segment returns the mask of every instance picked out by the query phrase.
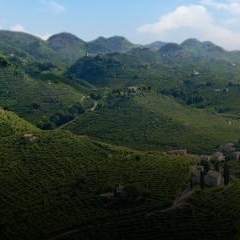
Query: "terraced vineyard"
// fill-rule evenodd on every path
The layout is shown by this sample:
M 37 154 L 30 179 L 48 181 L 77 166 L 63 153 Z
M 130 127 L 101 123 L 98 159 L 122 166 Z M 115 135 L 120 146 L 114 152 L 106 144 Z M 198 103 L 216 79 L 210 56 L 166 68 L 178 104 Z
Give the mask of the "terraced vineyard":
M 23 125 L 21 129 L 16 127 L 16 131 L 9 135 L 7 140 L 5 136 L 0 137 L 0 180 L 1 184 L 0 193 L 0 233 L 1 239 L 40 239 L 49 237 L 54 234 L 77 225 L 84 224 L 92 220 L 132 213 L 155 207 L 164 208 L 170 206 L 181 190 L 183 184 L 188 180 L 190 172 L 189 167 L 195 161 L 188 157 L 172 157 L 159 153 L 145 153 L 125 148 L 112 146 L 58 131 L 51 131 L 45 132 Z M 105 202 L 98 196 L 102 193 L 114 190 L 119 183 L 132 188 L 141 197 L 123 204 L 115 199 Z M 2 110 L 1 116 L 8 115 L 15 119 L 13 123 L 22 121 L 15 116 Z M 35 136 L 34 140 L 30 140 L 23 137 L 28 132 Z
M 76 228 L 62 235 L 58 235 L 59 239 L 110 239 L 176 239 L 196 239 L 200 240 L 221 239 L 239 239 L 240 215 L 240 205 L 239 201 L 240 195 L 240 181 L 235 179 L 231 186 L 225 189 L 220 187 L 215 189 L 210 189 L 203 191 L 198 191 L 185 203 L 177 208 L 164 211 L 156 209 L 150 212 L 144 211 L 133 214 L 119 216 L 116 218 L 111 218 L 105 219 L 96 225 L 91 223 L 83 227 Z
M 66 111 L 74 105 L 74 104 L 79 103 L 83 95 L 77 91 L 73 88 L 65 84 L 61 83 L 53 83 L 50 78 L 49 81 L 40 81 L 34 80 L 30 78 L 22 72 L 12 66 L 5 68 L 0 67 L 0 105 L 5 107 L 14 111 L 26 119 L 38 125 L 42 121 L 46 121 L 55 113 L 59 111 Z
M 86 135 L 105 141 L 121 145 L 125 145 L 136 148 L 143 149 L 162 149 L 170 147 L 177 148 L 185 148 L 192 152 L 210 152 L 220 144 L 226 142 L 233 140 L 238 139 L 240 132 L 240 126 L 238 121 L 230 120 L 214 114 L 210 111 L 201 110 L 197 110 L 187 106 L 183 106 L 176 102 L 171 98 L 163 96 L 153 91 L 148 93 L 146 92 L 133 97 L 117 97 L 113 100 L 109 100 L 108 105 L 98 109 L 94 112 L 90 112 L 79 118 L 75 121 L 65 126 L 65 129 L 72 131 L 74 133 Z

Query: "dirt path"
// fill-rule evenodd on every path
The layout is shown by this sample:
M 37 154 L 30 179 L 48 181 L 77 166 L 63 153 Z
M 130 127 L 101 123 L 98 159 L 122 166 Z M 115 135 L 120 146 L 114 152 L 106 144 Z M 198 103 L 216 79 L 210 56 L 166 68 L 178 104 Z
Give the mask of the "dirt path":
M 85 95 L 83 96 L 82 97 L 80 101 L 81 105 L 82 104 L 86 97 Z
M 160 210 L 156 211 L 153 211 L 146 214 L 145 216 L 148 217 L 156 214 L 156 212 L 165 212 L 173 210 L 177 208 L 183 204 L 184 202 L 185 204 L 185 200 L 191 196 L 195 191 L 193 190 L 189 191 L 187 191 L 182 193 L 179 197 L 177 197 L 175 201 L 174 201 L 172 206 L 165 209 Z
M 96 107 L 97 107 L 98 103 L 96 100 L 94 103 L 94 106 L 89 110 L 94 111 L 95 111 Z
M 175 200 L 172 206 L 166 209 L 161 210 L 161 212 L 166 212 L 174 209 L 178 207 L 183 203 L 184 203 L 186 199 L 190 197 L 194 192 L 194 190 L 189 191 L 184 193 L 179 197 Z

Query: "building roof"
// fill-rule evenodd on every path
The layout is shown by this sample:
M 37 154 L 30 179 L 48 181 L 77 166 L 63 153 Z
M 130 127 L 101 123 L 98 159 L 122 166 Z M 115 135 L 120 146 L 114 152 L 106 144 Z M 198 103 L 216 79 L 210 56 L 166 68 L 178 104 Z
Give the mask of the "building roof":
M 217 178 L 221 177 L 221 174 L 219 172 L 215 171 L 211 170 L 213 171 L 210 171 L 205 175 L 212 178 Z

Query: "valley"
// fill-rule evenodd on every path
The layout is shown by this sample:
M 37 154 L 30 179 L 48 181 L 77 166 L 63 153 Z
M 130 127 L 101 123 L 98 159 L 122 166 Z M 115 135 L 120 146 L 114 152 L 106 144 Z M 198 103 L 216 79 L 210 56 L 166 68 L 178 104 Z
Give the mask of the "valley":
M 100 37 L 93 41 L 87 42 L 69 33 L 61 33 L 52 36 L 45 41 L 30 34 L 0 30 L 0 240 L 25 239 L 130 239 L 239 239 L 240 235 L 240 161 L 240 111 L 239 107 L 240 67 L 240 51 L 228 51 L 210 42 L 202 42 L 195 39 L 189 39 L 180 44 L 161 42 L 156 42 L 146 45 L 135 44 L 120 36 L 116 36 L 108 38 Z M 217 173 L 224 180 L 211 186 L 202 180 L 198 184 L 192 185 L 193 173 L 194 168 L 202 168 L 203 179 L 211 172 Z M 219 154 L 225 157 L 220 159 Z

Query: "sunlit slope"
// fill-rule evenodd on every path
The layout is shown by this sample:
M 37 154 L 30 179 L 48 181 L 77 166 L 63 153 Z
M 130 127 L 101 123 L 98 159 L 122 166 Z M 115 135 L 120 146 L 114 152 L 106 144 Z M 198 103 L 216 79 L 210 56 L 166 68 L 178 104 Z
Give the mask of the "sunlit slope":
M 130 146 L 135 148 L 144 149 L 159 149 L 171 147 L 176 148 L 185 148 L 193 152 L 206 152 L 211 151 L 219 144 L 232 140 L 238 139 L 240 135 L 240 127 L 238 122 L 223 118 L 205 110 L 197 110 L 193 108 L 179 104 L 171 98 L 160 95 L 152 91 L 153 92 L 141 94 L 133 97 L 118 97 L 105 107 L 100 107 L 94 112 L 90 112 L 79 118 L 66 126 L 65 128 L 75 133 L 90 136 L 117 144 Z

